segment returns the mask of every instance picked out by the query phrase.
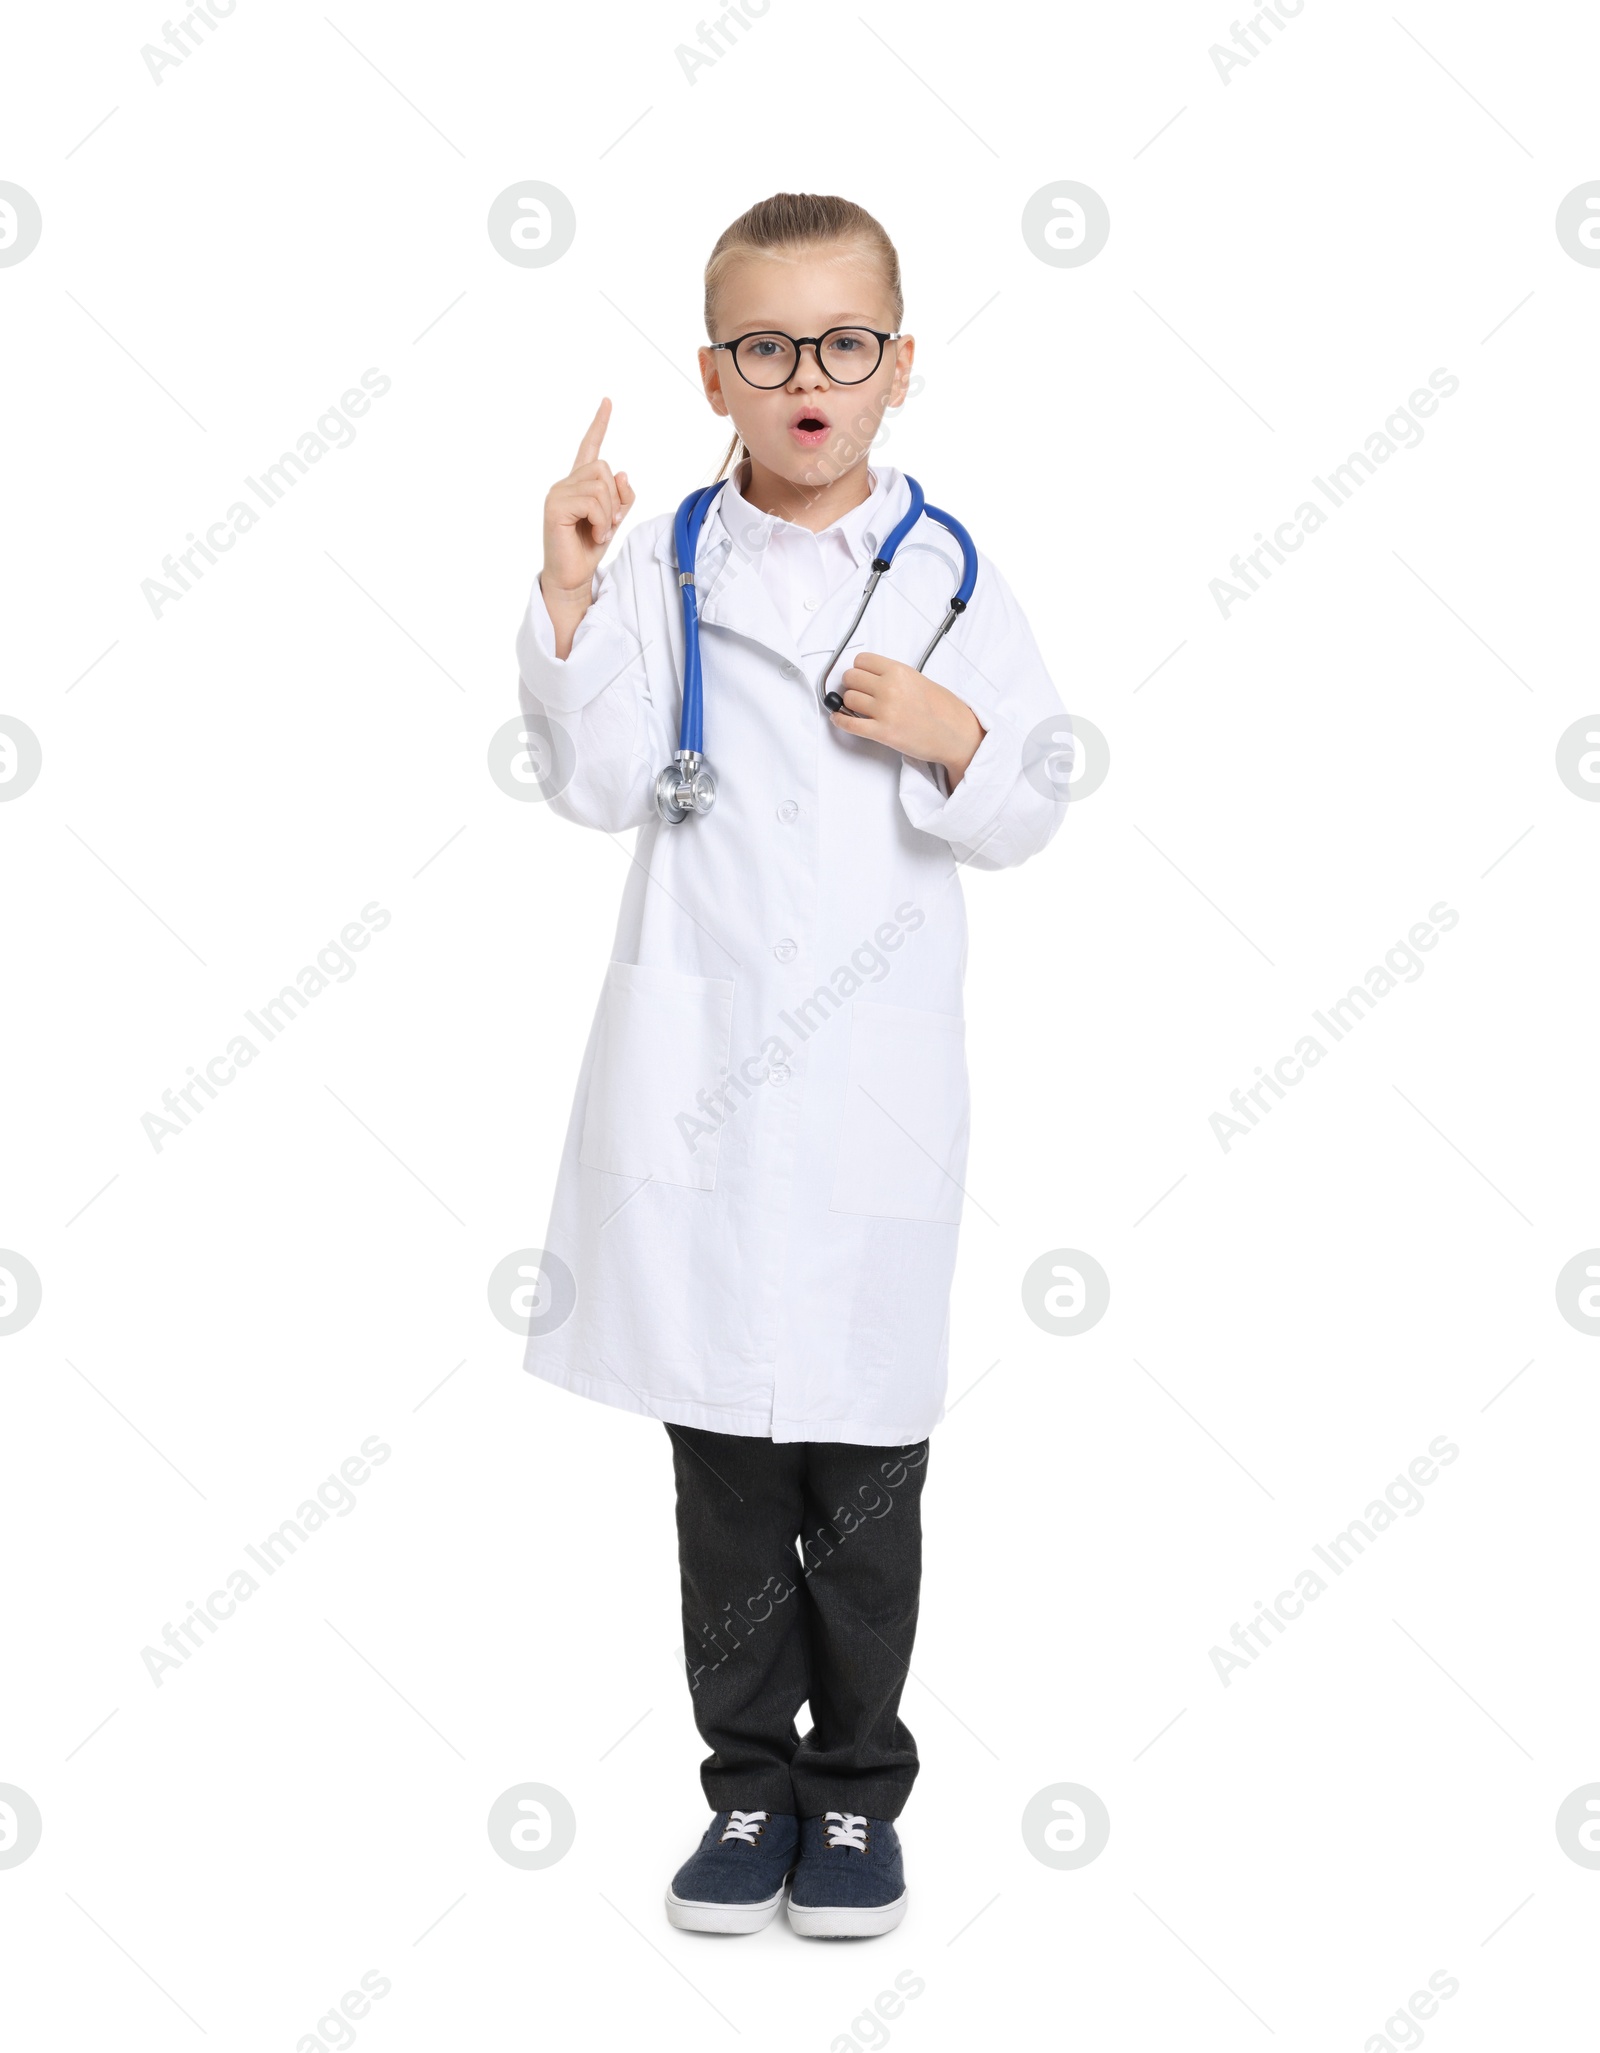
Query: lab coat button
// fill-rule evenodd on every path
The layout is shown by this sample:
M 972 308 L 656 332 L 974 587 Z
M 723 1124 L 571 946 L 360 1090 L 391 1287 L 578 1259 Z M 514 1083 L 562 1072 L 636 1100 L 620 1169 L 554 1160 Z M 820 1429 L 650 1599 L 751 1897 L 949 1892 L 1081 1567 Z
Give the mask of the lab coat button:
M 776 959 L 781 962 L 786 963 L 793 961 L 798 952 L 797 945 L 792 939 L 786 938 L 775 945 L 773 952 Z
M 813 612 L 818 609 L 821 602 L 815 598 L 809 598 L 804 601 L 805 610 L 809 612 Z
M 797 668 L 792 664 L 785 662 L 782 666 L 781 674 L 787 679 L 792 679 L 798 676 Z
M 775 1085 L 782 1085 L 790 1081 L 791 1071 L 787 1065 L 777 1064 L 769 1068 L 768 1075 L 769 1081 Z
M 796 801 L 789 799 L 780 803 L 776 810 L 778 819 L 785 823 L 791 823 L 798 817 L 799 807 Z

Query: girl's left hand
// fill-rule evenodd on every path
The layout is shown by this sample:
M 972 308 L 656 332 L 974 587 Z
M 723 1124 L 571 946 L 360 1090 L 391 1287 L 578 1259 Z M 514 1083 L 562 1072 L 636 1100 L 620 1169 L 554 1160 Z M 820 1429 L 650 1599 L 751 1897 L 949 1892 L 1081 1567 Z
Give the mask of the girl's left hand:
M 943 765 L 952 791 L 959 782 L 986 732 L 966 702 L 906 664 L 876 654 L 860 652 L 839 685 L 846 710 L 830 714 L 835 726 L 886 746 L 916 760 Z

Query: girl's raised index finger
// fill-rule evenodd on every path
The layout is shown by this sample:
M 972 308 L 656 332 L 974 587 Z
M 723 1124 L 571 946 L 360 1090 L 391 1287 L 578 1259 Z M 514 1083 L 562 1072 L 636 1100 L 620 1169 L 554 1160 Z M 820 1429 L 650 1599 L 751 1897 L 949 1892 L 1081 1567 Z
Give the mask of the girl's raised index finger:
M 597 459 L 610 416 L 611 402 L 608 398 L 603 398 L 595 416 L 581 442 L 573 468 L 592 462 Z

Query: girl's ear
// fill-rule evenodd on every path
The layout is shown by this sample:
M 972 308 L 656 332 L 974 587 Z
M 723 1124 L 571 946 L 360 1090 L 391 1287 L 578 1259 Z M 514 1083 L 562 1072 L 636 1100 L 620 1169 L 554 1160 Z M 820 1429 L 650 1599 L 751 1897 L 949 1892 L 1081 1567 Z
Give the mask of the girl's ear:
M 914 358 L 915 341 L 912 335 L 903 335 L 896 345 L 895 367 L 888 407 L 896 409 L 904 404 L 908 396 Z
M 728 417 L 729 410 L 722 394 L 719 353 L 707 347 L 701 347 L 697 353 L 705 394 L 713 412 L 722 417 Z

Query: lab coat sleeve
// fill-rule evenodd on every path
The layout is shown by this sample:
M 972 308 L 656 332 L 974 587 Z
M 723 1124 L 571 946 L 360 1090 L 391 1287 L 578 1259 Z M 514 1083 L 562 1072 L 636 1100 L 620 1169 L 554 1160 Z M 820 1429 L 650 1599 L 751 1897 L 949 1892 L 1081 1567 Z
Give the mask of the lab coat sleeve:
M 1016 866 L 1043 848 L 1060 828 L 1066 811 L 1066 784 L 1047 775 L 1046 760 L 1064 761 L 1071 745 L 1068 718 L 1021 609 L 1001 576 L 984 558 L 971 610 L 929 660 L 929 675 L 970 704 L 986 732 L 954 793 L 942 768 L 904 758 L 900 778 L 900 803 L 915 828 L 948 841 L 958 861 L 980 870 Z
M 570 754 L 570 773 L 548 800 L 554 812 L 577 823 L 616 833 L 653 818 L 653 780 L 677 743 L 666 739 L 658 704 L 670 655 L 660 631 L 642 617 L 657 577 L 651 554 L 652 529 L 647 525 L 630 536 L 615 560 L 596 574 L 591 605 L 578 626 L 567 658 L 556 657 L 554 628 L 536 579 L 517 639 L 521 706 L 525 717 L 545 719 L 560 730 Z M 565 765 L 565 751 L 558 747 L 557 760 Z

